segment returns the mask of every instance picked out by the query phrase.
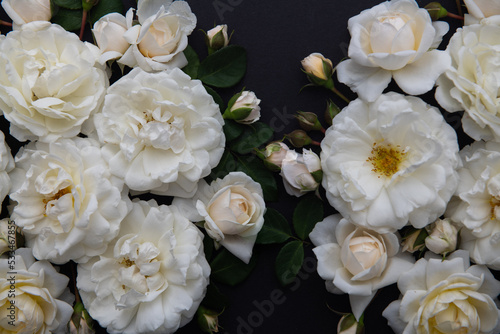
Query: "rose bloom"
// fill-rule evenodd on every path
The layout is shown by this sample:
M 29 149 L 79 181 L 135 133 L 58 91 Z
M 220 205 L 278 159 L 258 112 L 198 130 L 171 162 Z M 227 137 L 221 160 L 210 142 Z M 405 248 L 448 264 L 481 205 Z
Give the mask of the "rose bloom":
M 52 15 L 51 11 L 50 0 L 2 0 L 1 4 L 3 8 L 7 14 L 13 21 L 14 28 L 17 29 L 22 25 L 29 22 L 36 21 L 50 21 Z
M 217 105 L 199 80 L 191 80 L 189 76 L 179 69 L 154 73 L 147 73 L 138 68 L 133 70 L 109 87 L 102 112 L 95 116 L 95 124 L 100 141 L 105 144 L 103 149 L 112 173 L 123 178 L 130 189 L 138 191 L 150 191 L 156 194 L 189 197 L 195 194 L 198 180 L 210 174 L 211 169 L 217 165 L 224 151 L 225 137 L 222 130 L 223 120 Z
M 500 0 L 464 0 L 464 4 L 466 5 L 468 12 L 468 16 L 466 13 L 465 20 L 465 24 L 468 25 L 472 24 L 477 23 L 484 18 L 496 15 L 500 15 Z
M 496 75 L 500 70 L 500 55 L 498 51 L 500 44 L 500 17 L 495 16 L 483 21 L 483 24 L 476 24 L 457 29 L 456 33 L 451 38 L 446 51 L 452 56 L 452 66 L 438 79 L 435 97 L 439 104 L 448 111 L 452 112 L 466 110 L 462 120 L 463 129 L 471 137 L 476 140 L 500 140 L 500 106 L 497 102 L 499 96 L 500 78 Z
M 60 137 L 74 137 L 81 131 L 88 133 L 93 129 L 92 123 L 86 122 L 101 106 L 108 83 L 108 78 L 97 62 L 100 53 L 98 47 L 80 41 L 76 35 L 65 30 L 60 26 L 47 22 L 37 21 L 23 25 L 20 29 L 0 37 L 0 109 L 10 124 L 10 132 L 18 141 L 33 140 L 52 141 Z
M 245 263 L 250 261 L 255 240 L 264 223 L 264 216 L 266 209 L 261 186 L 247 175 L 241 172 L 231 172 L 222 179 L 217 179 L 209 185 L 203 180 L 201 180 L 196 194 L 190 199 L 174 198 L 173 204 L 180 208 L 187 218 L 195 222 L 204 221 L 204 226 L 209 236 Z
M 52 143 L 33 142 L 22 148 L 16 156 L 16 167 L 10 174 L 13 184 L 10 198 L 16 202 L 10 217 L 23 229 L 27 245 L 33 248 L 33 255 L 39 259 L 46 259 L 59 264 L 73 260 L 77 262 L 87 261 L 90 257 L 103 253 L 106 249 L 108 244 L 118 233 L 120 222 L 129 210 L 129 201 L 126 193 L 122 195 L 123 181 L 111 175 L 108 167 L 101 155 L 101 151 L 97 142 L 89 139 L 75 138 L 75 140 L 61 139 Z
M 442 21 L 432 22 L 427 10 L 419 7 L 415 0 L 394 0 L 384 2 L 349 19 L 348 26 L 351 37 L 348 51 L 349 59 L 340 63 L 336 68 L 339 81 L 349 86 L 363 99 L 373 102 L 383 91 L 393 78 L 403 91 L 412 95 L 420 95 L 432 89 L 437 78 L 450 65 L 450 57 L 444 51 L 434 50 L 441 42 L 443 36 L 448 30 L 448 24 Z
M 451 200 L 445 215 L 461 226 L 461 240 L 460 247 L 469 251 L 472 260 L 478 264 L 484 264 L 496 270 L 500 270 L 500 148 L 500 143 L 479 141 L 465 147 L 460 152 L 463 162 L 463 167 L 458 170 L 460 179 L 460 183 L 454 197 Z
M 155 0 L 140 0 L 138 4 L 137 16 L 140 24 L 135 24 L 133 20 L 133 15 L 127 15 L 127 25 L 128 29 L 124 37 L 131 45 L 118 62 L 129 67 L 139 67 L 148 72 L 155 71 L 160 71 L 176 67 L 181 68 L 187 65 L 187 60 L 182 51 L 188 46 L 188 37 L 196 26 L 196 17 L 192 12 L 187 2 L 183 1 L 164 0 L 160 2 Z
M 218 25 L 211 29 L 206 32 L 206 37 L 208 46 L 214 50 L 218 50 L 228 45 L 229 43 L 229 38 L 227 33 L 227 29 L 228 29 L 227 25 L 223 24 L 224 25 Z
M 126 18 L 119 13 L 111 13 L 102 17 L 96 22 L 94 24 L 92 31 L 97 44 L 103 54 L 101 56 L 99 60 L 100 63 L 104 63 L 109 60 L 120 58 L 126 51 L 129 48 L 130 44 L 125 40 L 124 35 L 127 30 L 127 25 Z M 133 15 L 133 10 L 129 10 L 126 15 Z
M 11 188 L 11 182 L 10 178 L 8 174 L 14 167 L 14 160 L 12 156 L 10 148 L 5 141 L 5 136 L 0 130 L 0 212 L 1 210 L 1 204 L 9 192 Z
M 158 205 L 152 200 L 148 202 L 140 201 L 134 202 L 132 210 L 122 223 L 119 235 L 104 254 L 78 266 L 77 286 L 85 306 L 92 318 L 98 321 L 101 326 L 107 328 L 108 333 L 172 333 L 192 319 L 204 295 L 209 281 L 210 269 L 203 250 L 202 233 L 173 206 Z
M 408 97 L 393 92 L 381 96 L 373 103 L 364 102 L 360 99 L 353 101 L 336 116 L 333 126 L 327 129 L 325 137 L 321 144 L 321 160 L 323 172 L 323 186 L 330 204 L 344 216 L 356 223 L 381 232 L 398 230 L 408 223 L 417 228 L 421 228 L 436 220 L 445 210 L 447 203 L 458 185 L 458 175 L 456 171 L 460 163 L 456 133 L 452 127 L 447 124 L 438 110 L 415 97 Z
M 379 289 L 394 283 L 398 280 L 399 276 L 413 265 L 414 259 L 410 254 L 399 252 L 399 237 L 392 233 L 386 233 L 382 234 L 372 230 L 357 226 L 347 219 L 343 219 L 341 215 L 337 214 L 327 217 L 316 225 L 310 235 L 310 239 L 316 247 L 313 250 L 318 260 L 317 270 L 319 275 L 326 280 L 326 287 L 329 292 L 336 293 L 342 292 L 349 294 L 352 311 L 358 320 Z
M 240 110 L 250 110 L 247 116 L 241 119 L 235 119 L 236 122 L 244 124 L 251 124 L 259 120 L 261 115 L 260 111 L 261 109 L 259 105 L 261 100 L 257 98 L 254 92 L 250 91 L 243 91 L 230 109 L 230 113 Z
M 333 72 L 333 66 L 331 60 L 326 58 L 320 53 L 312 53 L 301 61 L 302 66 L 305 72 L 310 75 L 321 80 L 328 80 L 331 76 Z
M 280 174 L 282 177 L 285 189 L 288 194 L 294 196 L 299 197 L 307 193 L 318 189 L 320 180 L 318 180 L 311 174 L 315 172 L 321 171 L 321 163 L 319 157 L 311 150 L 303 149 L 303 154 L 300 154 L 293 150 L 287 151 L 285 157 L 281 163 L 281 170 Z
M 36 334 L 65 333 L 69 321 L 73 312 L 73 307 L 65 300 L 73 298 L 67 289 L 69 278 L 55 270 L 53 266 L 47 261 L 35 261 L 29 248 L 21 248 L 16 251 L 14 258 L 0 258 L 0 332 L 5 333 L 31 333 Z M 14 262 L 15 270 L 10 267 Z
M 402 274 L 398 281 L 398 287 L 403 297 L 391 303 L 383 312 L 383 316 L 388 319 L 389 324 L 397 334 L 437 333 L 442 334 L 469 333 L 487 334 L 499 333 L 500 329 L 499 322 L 500 312 L 495 304 L 494 300 L 500 292 L 500 284 L 486 267 L 479 265 L 470 266 L 468 253 L 464 251 L 456 251 L 445 260 L 440 257 L 420 259 L 413 267 Z

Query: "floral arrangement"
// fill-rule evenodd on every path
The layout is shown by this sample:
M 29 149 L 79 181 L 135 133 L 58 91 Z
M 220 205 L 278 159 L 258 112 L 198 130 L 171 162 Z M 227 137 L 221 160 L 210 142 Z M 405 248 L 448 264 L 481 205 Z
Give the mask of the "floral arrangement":
M 500 269 L 500 119 L 498 115 L 500 40 L 500 1 L 457 0 L 454 15 L 437 2 L 420 5 L 414 0 L 388 0 L 361 11 L 346 22 L 350 38 L 345 59 L 334 62 L 317 51 L 303 58 L 301 65 L 307 83 L 300 94 L 327 89 L 326 112 L 298 112 L 294 116 L 300 128 L 283 135 L 270 121 L 254 87 L 245 88 L 245 74 L 252 71 L 246 49 L 234 43 L 233 34 L 225 23 L 201 32 L 207 47 L 199 51 L 189 41 L 199 22 L 188 0 L 139 0 L 131 7 L 118 0 L 2 0 L 1 5 L 9 19 L 0 22 L 6 33 L 0 36 L 0 109 L 3 116 L 0 137 L 0 198 L 3 202 L 0 224 L 0 327 L 2 333 L 173 333 L 189 327 L 196 332 L 224 332 L 224 313 L 239 306 L 228 302 L 228 287 L 240 286 L 253 275 L 263 252 L 273 250 L 274 280 L 284 288 L 300 285 L 309 254 L 314 254 L 313 271 L 325 292 L 347 297 L 348 311 L 329 304 L 339 334 L 371 332 L 368 314 L 383 290 L 392 285 L 398 293 L 380 313 L 395 333 L 500 333 L 500 282 L 496 271 Z M 268 301 L 254 303 L 261 318 L 272 315 L 275 306 L 284 303 L 283 291 L 273 290 Z M 252 333 L 257 325 L 242 322 L 239 316 L 237 333 Z M 449 19 L 459 23 L 446 44 L 443 40 L 449 30 Z M 452 126 L 449 115 L 459 115 L 462 130 Z M 214 2 L 220 13 L 230 9 L 226 3 Z M 422 94 L 434 94 L 435 104 L 423 101 Z M 459 136 L 468 136 L 467 144 L 459 142 Z M 278 200 L 295 205 L 276 206 Z

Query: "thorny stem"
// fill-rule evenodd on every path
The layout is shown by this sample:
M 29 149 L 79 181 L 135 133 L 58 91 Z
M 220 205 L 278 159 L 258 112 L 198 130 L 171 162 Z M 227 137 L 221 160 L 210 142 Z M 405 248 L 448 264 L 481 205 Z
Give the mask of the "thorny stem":
M 12 23 L 1 20 L 0 21 L 0 25 L 2 25 L 12 27 Z
M 83 38 L 85 27 L 87 16 L 88 11 L 84 10 L 83 10 L 81 26 L 80 30 L 80 34 L 79 36 L 80 40 L 83 40 Z
M 313 142 L 312 140 L 310 144 L 313 145 L 319 146 L 322 144 L 320 142 L 316 141 L 313 140 Z
M 333 88 L 332 86 L 331 91 L 334 93 L 347 103 L 349 104 L 351 101 L 344 95 L 338 90 L 334 87 Z

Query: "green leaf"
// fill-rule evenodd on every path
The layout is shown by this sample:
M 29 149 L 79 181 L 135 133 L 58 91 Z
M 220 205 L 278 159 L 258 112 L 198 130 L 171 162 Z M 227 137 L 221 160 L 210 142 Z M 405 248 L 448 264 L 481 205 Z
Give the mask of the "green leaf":
M 261 244 L 266 244 L 281 243 L 286 241 L 292 236 L 292 232 L 287 220 L 278 211 L 268 207 L 264 217 L 264 224 L 262 228 L 257 237 L 256 243 Z
M 243 47 L 235 45 L 230 45 L 215 52 L 202 61 L 198 70 L 198 78 L 204 83 L 216 87 L 224 88 L 236 85 L 243 77 L 246 71 L 246 64 L 247 58 L 246 51 Z
M 82 9 L 82 0 L 52 0 L 53 4 L 66 9 Z
M 278 196 L 277 186 L 276 181 L 274 177 L 274 173 L 267 169 L 264 165 L 261 159 L 254 155 L 250 156 L 237 156 L 237 165 L 236 169 L 245 173 L 261 185 L 263 192 L 265 201 L 276 201 Z
M 275 268 L 278 279 L 283 286 L 285 286 L 293 282 L 302 265 L 304 258 L 304 250 L 302 242 L 297 240 L 287 243 L 280 251 L 276 259 Z
M 323 218 L 323 204 L 321 200 L 312 193 L 305 196 L 298 204 L 294 211 L 293 218 L 293 224 L 296 234 L 303 240 L 307 239 L 309 234 L 312 230 L 317 222 L 321 221 Z
M 72 31 L 79 30 L 81 26 L 82 18 L 82 10 L 72 10 L 60 7 L 54 12 L 52 17 L 51 22 L 61 25 L 64 29 L 68 31 Z
M 241 154 L 247 154 L 253 152 L 255 147 L 256 148 L 266 143 L 272 139 L 274 132 L 270 126 L 262 122 L 257 122 L 247 126 L 246 125 L 243 135 L 240 136 L 238 140 L 231 143 L 231 149 Z
M 205 296 L 201 304 L 206 307 L 210 309 L 218 312 L 222 312 L 229 304 L 228 298 L 220 292 L 220 290 L 212 283 L 207 286 L 207 291 Z
M 229 150 L 225 150 L 219 163 L 212 171 L 209 177 L 213 180 L 224 177 L 229 173 L 236 170 L 237 164 L 234 158 Z
M 94 6 L 90 12 L 90 21 L 92 24 L 99 20 L 102 17 L 110 13 L 116 12 L 117 13 L 122 13 L 124 10 L 122 0 L 101 0 Z
M 188 64 L 181 69 L 193 79 L 197 79 L 198 70 L 200 63 L 199 57 L 198 55 L 193 48 L 192 48 L 189 44 L 183 52 L 187 59 L 188 63 Z
M 224 129 L 225 136 L 226 138 L 226 142 L 230 142 L 234 140 L 240 136 L 243 132 L 245 130 L 245 126 L 232 120 L 225 120 Z
M 217 103 L 221 112 L 222 111 L 224 110 L 224 102 L 220 96 L 215 90 L 208 86 L 204 85 L 205 90 L 206 88 L 207 93 L 211 95 L 213 98 L 215 103 Z
M 211 263 L 211 278 L 216 281 L 227 285 L 234 286 L 246 279 L 251 272 L 255 268 L 257 261 L 255 254 L 247 265 L 245 263 L 225 249 L 223 249 L 215 258 Z

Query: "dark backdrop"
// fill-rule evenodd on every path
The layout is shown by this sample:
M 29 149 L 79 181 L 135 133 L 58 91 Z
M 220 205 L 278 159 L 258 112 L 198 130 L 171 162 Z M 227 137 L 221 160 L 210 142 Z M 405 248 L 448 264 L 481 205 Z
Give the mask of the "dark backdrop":
M 300 88 L 309 82 L 301 71 L 300 61 L 312 52 L 320 52 L 336 64 L 347 55 L 347 49 L 350 37 L 347 28 L 347 20 L 361 11 L 379 4 L 380 0 L 328 0 L 271 0 L 267 1 L 247 0 L 187 0 L 198 20 L 197 28 L 190 37 L 190 43 L 202 58 L 206 55 L 203 35 L 198 29 L 208 30 L 217 24 L 227 24 L 230 31 L 234 31 L 231 43 L 246 47 L 248 54 L 248 72 L 239 86 L 220 91 L 226 102 L 234 93 L 244 88 L 254 91 L 261 100 L 262 120 L 274 127 L 276 140 L 297 128 L 298 124 L 292 115 L 298 110 L 314 112 L 323 115 L 327 100 L 331 99 L 341 107 L 345 106 L 344 102 L 328 91 L 318 88 L 307 88 L 299 93 Z M 256 269 L 246 281 L 236 287 L 228 287 L 218 283 L 219 289 L 228 297 L 230 305 L 220 317 L 221 333 L 233 334 L 268 333 L 336 333 L 336 327 L 340 317 L 328 308 L 347 313 L 350 309 L 347 295 L 334 295 L 327 292 L 323 281 L 314 270 L 316 262 L 311 245 L 306 246 L 305 264 L 297 279 L 291 286 L 281 287 L 274 273 L 274 262 L 280 246 L 273 246 L 256 246 L 255 251 L 259 259 Z M 396 285 L 382 289 L 366 311 L 365 320 L 367 334 L 392 333 L 381 313 L 388 304 L 400 296 Z M 280 190 L 279 202 L 267 204 L 283 213 L 290 221 L 297 199 L 286 195 L 280 177 L 276 175 Z M 470 141 L 462 132 L 458 117 L 444 114 L 459 134 L 461 146 Z M 8 136 L 8 126 L 2 118 L 0 124 L 15 155 L 20 144 Z M 178 330 L 178 333 L 200 333 L 195 321 Z M 460 22 L 455 20 L 447 20 L 450 24 L 450 31 L 445 37 L 442 49 Z M 456 0 L 443 0 L 442 4 L 451 12 L 457 13 Z M 338 84 L 338 88 L 351 99 L 357 97 L 345 86 Z M 422 98 L 436 106 L 431 92 Z M 123 0 L 126 8 L 136 5 L 135 0 Z M 335 212 L 325 201 L 326 215 Z M 422 8 L 431 1 L 417 1 Z M 391 85 L 389 89 L 399 91 L 397 87 Z M 9 30 L 1 29 L 4 34 Z M 165 199 L 158 198 L 159 203 Z

